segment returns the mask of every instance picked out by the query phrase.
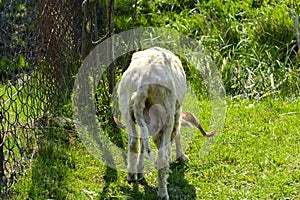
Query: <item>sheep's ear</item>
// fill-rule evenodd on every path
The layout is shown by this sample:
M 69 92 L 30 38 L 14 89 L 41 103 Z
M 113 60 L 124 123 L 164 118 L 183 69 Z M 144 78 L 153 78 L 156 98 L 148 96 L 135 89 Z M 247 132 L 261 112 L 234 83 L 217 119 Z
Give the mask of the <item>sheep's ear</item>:
M 186 121 L 182 119 L 180 119 L 180 125 L 183 126 L 190 128 L 194 127 L 189 123 Z
M 216 130 L 214 130 L 208 133 L 205 132 L 199 122 L 196 116 L 190 112 L 186 112 L 188 111 L 182 113 L 180 119 L 190 122 L 199 129 L 203 136 L 207 137 L 211 137 L 215 135 L 216 134 Z
M 118 127 L 122 129 L 126 129 L 126 126 L 119 121 L 117 117 L 113 116 L 114 122 L 116 123 Z

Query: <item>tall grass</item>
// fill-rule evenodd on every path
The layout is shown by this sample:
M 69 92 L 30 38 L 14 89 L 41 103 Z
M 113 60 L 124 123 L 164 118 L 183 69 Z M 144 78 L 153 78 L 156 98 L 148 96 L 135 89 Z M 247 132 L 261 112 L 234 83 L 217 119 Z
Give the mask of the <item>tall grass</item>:
M 220 71 L 221 71 L 227 94 L 237 97 L 245 97 L 253 98 L 257 96 L 267 96 L 271 94 L 275 94 L 287 96 L 295 95 L 299 96 L 300 90 L 300 85 L 299 58 L 294 52 L 290 43 L 295 36 L 295 34 L 291 12 L 292 8 L 298 8 L 300 3 L 288 3 L 284 1 L 223 1 L 219 0 L 203 1 L 197 5 L 194 1 L 177 1 L 161 0 L 152 2 L 146 1 L 139 1 L 137 9 L 136 26 L 155 26 L 171 28 L 176 30 L 200 41 L 209 54 L 212 56 Z

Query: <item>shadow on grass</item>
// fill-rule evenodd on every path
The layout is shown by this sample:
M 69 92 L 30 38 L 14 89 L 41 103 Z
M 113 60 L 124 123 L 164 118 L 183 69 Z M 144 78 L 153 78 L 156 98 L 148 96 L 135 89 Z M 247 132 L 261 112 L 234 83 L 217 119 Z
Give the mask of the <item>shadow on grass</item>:
M 106 183 L 104 188 L 100 195 L 102 199 L 134 199 L 153 200 L 157 200 L 157 180 L 154 185 L 149 185 L 147 181 L 147 174 L 145 178 L 134 184 L 127 184 L 125 179 L 124 181 L 126 185 L 110 186 L 111 183 L 116 181 L 116 171 L 111 168 L 107 170 L 106 178 L 105 179 Z M 169 182 L 168 187 L 168 192 L 171 199 L 179 200 L 184 199 L 191 200 L 196 199 L 196 195 L 195 188 L 187 182 L 184 176 L 185 171 L 188 169 L 187 165 L 179 163 L 172 163 L 170 167 L 171 171 L 169 175 L 168 182 Z M 119 191 L 119 194 L 112 195 L 110 194 L 114 187 L 119 187 L 115 189 Z
M 64 119 L 59 118 L 59 123 L 49 122 L 45 125 L 41 125 L 37 138 L 38 146 L 37 152 L 31 166 L 31 178 L 26 183 L 26 196 L 30 199 L 67 199 L 71 196 L 82 195 L 82 193 L 78 195 L 78 191 L 72 188 L 72 181 L 74 174 L 73 172 L 77 170 L 76 164 L 77 157 L 78 155 L 72 153 L 74 150 L 74 146 L 78 141 L 78 136 L 73 126 L 74 125 L 66 126 L 67 123 L 62 122 Z M 101 196 L 110 196 L 107 194 L 110 183 L 116 182 L 118 180 L 117 171 L 107 166 L 104 177 L 105 185 L 103 190 Z M 121 132 L 110 127 L 107 133 L 111 140 L 120 148 L 124 148 Z M 103 149 L 105 145 L 101 142 L 101 138 L 96 135 L 94 137 L 98 149 Z M 108 160 L 113 164 L 113 157 L 108 151 L 105 155 Z M 48 122 L 48 119 L 44 120 Z
M 67 152 L 70 147 L 71 143 L 71 137 L 68 132 L 60 130 L 62 128 L 53 127 L 44 129 L 39 135 L 38 144 L 38 151 L 32 164 L 32 174 L 30 187 L 28 191 L 28 197 L 31 199 L 65 199 L 68 194 L 68 175 L 69 170 L 75 168 L 75 164 L 73 160 Z
M 192 200 L 196 199 L 196 192 L 194 186 L 188 183 L 189 182 L 185 179 L 184 172 L 188 170 L 188 166 L 184 163 L 181 163 L 175 162 L 171 164 L 170 168 L 172 171 L 170 174 L 168 181 L 169 182 L 168 189 L 169 194 L 171 199 L 181 200 L 182 199 Z
M 103 192 L 101 196 L 101 199 L 141 199 L 145 200 L 150 199 L 148 200 L 154 199 L 152 200 L 157 199 L 157 188 L 149 185 L 146 180 L 147 179 L 142 179 L 137 183 L 127 184 L 127 180 L 124 180 L 125 184 L 120 184 L 117 186 L 111 186 L 109 189 L 108 187 L 103 189 L 103 191 L 109 191 L 113 190 L 113 187 L 117 187 L 118 193 L 119 194 L 114 193 L 114 195 L 112 195 L 107 192 Z M 109 186 L 109 183 L 107 183 L 107 186 Z

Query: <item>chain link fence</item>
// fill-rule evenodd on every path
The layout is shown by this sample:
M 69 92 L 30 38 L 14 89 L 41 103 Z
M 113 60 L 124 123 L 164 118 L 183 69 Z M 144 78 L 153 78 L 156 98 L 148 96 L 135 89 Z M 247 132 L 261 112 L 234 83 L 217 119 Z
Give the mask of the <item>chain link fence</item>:
M 13 0 L 0 0 L 0 119 L 0 198 L 5 197 L 20 173 L 25 166 L 26 168 L 35 153 L 39 130 L 43 128 L 49 118 L 64 113 L 63 107 L 70 101 L 71 92 L 73 84 L 73 77 L 80 64 L 80 51 L 81 23 L 82 19 L 81 6 L 82 0 L 43 0 L 39 1 Z

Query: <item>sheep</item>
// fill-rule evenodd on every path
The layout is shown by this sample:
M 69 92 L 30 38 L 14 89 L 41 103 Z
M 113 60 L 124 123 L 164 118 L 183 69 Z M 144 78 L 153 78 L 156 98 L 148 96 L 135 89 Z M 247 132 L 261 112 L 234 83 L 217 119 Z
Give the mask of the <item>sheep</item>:
M 117 92 L 121 109 L 121 112 L 124 117 L 125 125 L 120 122 L 117 117 L 113 117 L 118 126 L 124 129 L 128 127 L 128 156 L 127 171 L 128 175 L 127 179 L 128 183 L 132 183 L 144 178 L 144 150 L 148 154 L 150 161 L 154 162 L 148 136 L 152 136 L 154 142 L 158 150 L 158 155 L 156 164 L 158 171 L 158 195 L 159 199 L 169 199 L 167 188 L 167 181 L 169 170 L 170 150 L 171 144 L 175 139 L 176 149 L 176 158 L 180 161 L 187 161 L 188 159 L 182 149 L 180 141 L 180 125 L 188 125 L 187 121 L 196 126 L 204 136 L 209 137 L 214 135 L 216 131 L 206 133 L 202 128 L 196 117 L 190 112 L 182 112 L 182 106 L 187 88 L 186 77 L 180 59 L 171 52 L 165 49 L 156 47 L 134 53 L 130 64 L 120 80 Z M 138 132 L 136 129 L 136 123 L 138 126 Z

